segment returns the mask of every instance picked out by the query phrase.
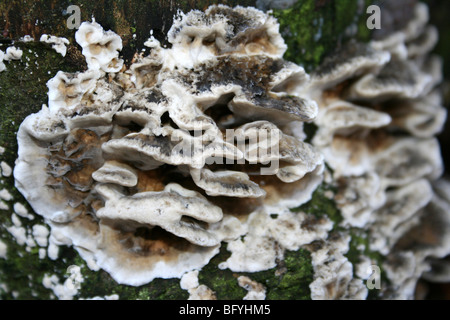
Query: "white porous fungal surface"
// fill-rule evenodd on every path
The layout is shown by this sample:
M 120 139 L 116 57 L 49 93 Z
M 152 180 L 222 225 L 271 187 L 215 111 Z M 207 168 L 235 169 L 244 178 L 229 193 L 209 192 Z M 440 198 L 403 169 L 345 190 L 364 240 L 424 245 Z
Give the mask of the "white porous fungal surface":
M 450 184 L 441 178 L 443 167 L 436 135 L 441 131 L 446 115 L 438 85 L 442 79 L 440 58 L 430 54 L 438 36 L 435 28 L 427 25 L 428 17 L 426 5 L 417 4 L 414 17 L 405 28 L 387 38 L 364 44 L 352 42 L 341 48 L 308 75 L 302 67 L 282 59 L 287 48 L 274 18 L 254 8 L 211 6 L 204 12 L 196 10 L 176 16 L 167 37 L 171 47 L 163 47 L 152 35 L 146 44 L 149 54 L 136 55 L 129 67 L 119 58 L 123 40 L 112 31 L 106 31 L 95 21 L 82 23 L 75 36 L 89 67 L 85 72 L 68 73 L 60 71 L 48 83 L 48 104 L 24 120 L 17 134 L 19 148 L 14 170 L 15 185 L 36 213 L 44 218 L 46 226 L 39 224 L 27 231 L 18 217 L 32 219 L 26 209 L 14 204 L 14 224 L 7 229 L 23 245 L 39 247 L 39 256 L 58 260 L 60 245 L 74 246 L 91 270 L 105 269 L 119 284 L 139 286 L 158 278 L 180 278 L 180 287 L 189 292 L 189 299 L 216 299 L 215 292 L 198 281 L 198 273 L 225 245 L 230 254 L 218 267 L 236 272 L 259 272 L 277 267 L 287 251 L 303 249 L 310 251 L 314 274 L 310 289 L 312 299 L 366 299 L 369 293 L 367 268 L 378 262 L 364 253 L 370 252 L 387 258 L 380 267 L 389 281 L 380 291 L 383 298 L 412 299 L 418 278 L 447 279 L 442 271 L 450 269 L 441 259 L 450 254 L 449 235 Z M 324 180 L 336 189 L 325 194 L 328 200 L 335 203 L 342 217 L 339 225 L 324 213 L 319 216 L 297 209 L 309 201 Z M 63 285 L 55 276 L 47 275 L 42 282 L 60 299 L 70 299 L 77 295 L 82 279 L 76 267 Z M 236 279 L 248 292 L 244 299 L 265 299 L 266 288 L 246 275 Z M 359 246 L 359 262 L 350 261 L 352 230 L 362 231 L 366 245 Z M 46 36 L 41 41 L 52 42 L 64 56 L 65 41 Z M 306 142 L 305 126 L 318 126 L 311 143 Z M 0 193 L 1 200 L 10 201 L 12 197 L 5 188 Z M 0 52 L 0 61 L 20 54 Z M 6 257 L 6 248 L 0 247 L 0 257 Z M 2 164 L 3 175 L 8 176 L 8 168 Z
M 12 169 L 6 162 L 2 161 L 0 164 L 1 172 L 3 176 L 8 177 L 12 174 Z

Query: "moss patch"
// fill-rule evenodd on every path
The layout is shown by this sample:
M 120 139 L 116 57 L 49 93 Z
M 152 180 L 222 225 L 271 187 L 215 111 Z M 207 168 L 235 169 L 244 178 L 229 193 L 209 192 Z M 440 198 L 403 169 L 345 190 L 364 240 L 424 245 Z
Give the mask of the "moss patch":
M 80 293 L 79 297 L 86 298 L 98 296 L 102 297 L 108 295 L 117 294 L 121 300 L 186 300 L 189 295 L 185 290 L 181 289 L 179 279 L 155 279 L 150 283 L 139 287 L 118 284 L 111 278 L 109 274 L 102 270 L 98 271 L 94 271 L 90 270 L 84 265 L 84 261 L 78 257 L 76 263 L 82 266 L 81 272 L 84 278 L 84 281 L 81 285 Z
M 298 0 L 292 8 L 281 10 L 274 10 L 273 15 L 280 22 L 280 31 L 288 46 L 288 49 L 285 55 L 285 59 L 295 62 L 303 66 L 308 71 L 319 65 L 323 58 L 328 54 L 351 38 L 360 41 L 368 41 L 370 37 L 370 31 L 366 26 L 366 9 L 373 1 L 366 0 L 363 6 L 358 5 L 358 1 L 351 0 L 333 1 Z
M 4 147 L 7 151 L 1 157 L 10 164 L 14 163 L 17 153 L 17 145 L 15 136 L 20 125 L 24 118 L 30 114 L 39 111 L 44 103 L 47 103 L 47 95 L 48 89 L 46 85 L 47 81 L 56 75 L 59 70 L 70 72 L 78 71 L 80 67 L 75 59 L 76 55 L 72 49 L 65 59 L 49 45 L 37 42 L 31 42 L 25 43 L 17 42 L 13 45 L 23 51 L 22 59 L 5 62 L 6 70 L 0 73 L 0 146 Z
M 17 148 L 16 133 L 23 119 L 32 112 L 37 112 L 47 100 L 47 91 L 46 82 L 55 75 L 58 70 L 75 71 L 75 65 L 69 57 L 65 59 L 48 45 L 34 42 L 26 43 L 15 42 L 15 46 L 23 51 L 22 60 L 5 62 L 6 70 L 0 73 L 0 146 L 5 148 L 5 152 L 0 157 L 0 161 L 4 161 L 13 167 L 17 154 Z M 14 187 L 14 179 L 12 175 L 0 178 L 0 189 L 6 189 L 12 196 L 11 201 L 4 201 L 10 206 L 11 210 L 0 210 L 0 238 L 8 247 L 8 260 L 0 259 L 0 282 L 8 288 L 7 292 L 0 290 L 0 299 L 32 299 L 37 297 L 45 299 L 50 297 L 51 292 L 42 286 L 42 280 L 45 273 L 58 274 L 63 275 L 65 271 L 65 260 L 58 261 L 42 260 L 38 258 L 38 247 L 32 247 L 29 253 L 24 247 L 17 244 L 15 240 L 6 229 L 12 225 L 11 215 L 13 204 L 19 202 L 23 204 L 29 212 L 33 212 L 20 193 Z M 35 216 L 35 220 L 21 219 L 23 227 L 29 231 L 34 224 L 45 224 L 40 217 Z M 67 259 L 71 259 L 74 255 L 73 249 L 62 249 L 62 253 Z
M 296 212 L 302 212 L 313 215 L 318 218 L 327 217 L 334 222 L 334 228 L 338 228 L 337 227 L 341 221 L 342 222 L 343 218 L 333 199 L 327 196 L 327 192 L 335 193 L 336 191 L 334 186 L 323 183 L 315 190 L 310 201 L 300 206 L 300 207 L 291 209 L 291 211 Z
M 285 251 L 284 261 L 279 261 L 277 267 L 273 269 L 261 272 L 245 274 L 250 278 L 262 284 L 266 287 L 266 300 L 310 300 L 310 290 L 309 285 L 313 280 L 313 267 L 312 267 L 310 254 L 306 249 L 301 249 L 297 251 Z
M 278 261 L 276 267 L 265 271 L 251 273 L 239 272 L 233 272 L 227 269 L 223 270 L 218 268 L 218 264 L 228 258 L 230 253 L 226 251 L 225 246 L 222 246 L 221 253 L 211 260 L 209 264 L 200 271 L 199 276 L 199 283 L 207 286 L 215 292 L 217 299 L 222 300 L 240 300 L 246 295 L 247 291 L 238 285 L 238 277 L 244 275 L 255 281 L 260 283 L 266 287 L 266 300 L 306 300 L 310 299 L 310 292 L 309 285 L 313 279 L 313 271 L 310 254 L 307 250 L 301 249 L 297 251 L 286 251 L 284 261 Z

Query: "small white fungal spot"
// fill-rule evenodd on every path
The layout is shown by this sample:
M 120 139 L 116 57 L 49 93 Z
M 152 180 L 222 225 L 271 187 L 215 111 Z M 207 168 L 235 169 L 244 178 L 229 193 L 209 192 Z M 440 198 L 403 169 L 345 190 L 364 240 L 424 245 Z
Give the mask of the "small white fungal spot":
M 43 258 L 44 260 L 47 254 L 46 249 L 42 248 L 40 248 L 38 252 L 39 258 L 40 259 L 42 260 Z
M 194 270 L 186 273 L 181 277 L 180 283 L 180 287 L 185 290 L 189 290 L 195 288 L 199 286 L 198 275 L 198 270 Z
M 26 35 L 24 36 L 20 38 L 19 37 L 19 41 L 24 42 L 30 42 L 34 41 L 34 38 L 33 37 L 29 35 Z M 29 51 L 31 51 L 30 49 Z
M 18 245 L 23 245 L 26 243 L 27 239 L 26 229 L 23 227 L 19 227 L 14 225 L 5 229 L 14 237 Z
M 0 200 L 0 210 L 9 210 L 9 206 L 2 200 Z
M 13 46 L 6 49 L 6 54 L 4 58 L 5 61 L 15 60 L 19 60 L 22 58 L 23 52 L 22 50 Z
M 6 177 L 7 177 L 11 176 L 12 172 L 12 168 L 5 162 L 3 160 L 0 164 L 1 169 L 2 171 L 2 175 Z
M 7 189 L 3 189 L 1 190 L 0 191 L 0 199 L 2 199 L 6 201 L 10 201 L 13 197 L 12 196 Z
M 13 208 L 15 213 L 20 216 L 24 218 L 30 218 L 30 216 L 27 210 L 24 205 L 20 204 L 22 203 L 16 202 L 18 203 L 14 203 Z M 33 217 L 32 215 L 31 217 Z
M 11 216 L 11 220 L 14 226 L 19 227 L 23 226 L 22 225 L 21 221 L 20 220 L 17 215 L 13 213 Z
M 32 231 L 33 236 L 37 244 L 42 247 L 46 247 L 48 246 L 48 242 L 49 230 L 44 225 L 40 225 L 38 224 L 33 226 Z
M 7 246 L 4 242 L 0 240 L 0 258 L 6 259 L 7 257 Z
M 51 242 L 50 243 L 47 250 L 48 256 L 51 260 L 56 260 L 58 258 L 59 252 L 59 247 L 55 244 Z

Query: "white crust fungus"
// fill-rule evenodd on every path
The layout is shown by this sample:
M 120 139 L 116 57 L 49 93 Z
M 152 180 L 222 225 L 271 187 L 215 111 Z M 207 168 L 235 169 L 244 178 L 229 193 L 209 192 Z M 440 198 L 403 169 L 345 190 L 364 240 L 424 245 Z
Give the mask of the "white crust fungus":
M 0 51 L 0 72 L 4 71 L 5 69 L 6 71 L 6 67 L 4 63 L 3 62 L 5 59 L 5 52 L 1 50 Z
M 283 248 L 290 250 L 297 250 L 306 244 L 326 238 L 333 225 L 331 221 L 325 218 L 313 218 L 301 212 L 297 213 L 293 213 L 286 209 L 278 211 L 279 215 L 275 217 L 264 211 L 255 211 L 249 217 L 247 225 L 248 230 L 244 239 L 237 239 L 228 243 L 227 249 L 232 252 L 232 256 L 218 266 L 222 269 L 228 268 L 236 272 L 253 272 L 273 268 L 276 266 L 276 260 L 283 258 Z
M 188 300 L 216 300 L 215 293 L 205 285 L 200 285 L 198 280 L 198 276 L 199 270 L 195 270 L 186 273 L 181 277 L 180 282 L 180 287 L 185 290 L 189 291 L 189 296 Z

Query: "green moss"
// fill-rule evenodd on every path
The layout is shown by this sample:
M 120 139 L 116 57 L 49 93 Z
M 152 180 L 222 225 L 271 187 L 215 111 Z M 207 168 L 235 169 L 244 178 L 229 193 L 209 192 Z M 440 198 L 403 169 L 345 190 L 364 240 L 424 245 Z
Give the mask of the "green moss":
M 222 245 L 221 249 L 219 254 L 213 258 L 207 266 L 203 267 L 199 274 L 199 283 L 205 285 L 215 292 L 217 299 L 222 300 L 240 300 L 246 295 L 246 290 L 239 286 L 237 280 L 240 275 L 227 269 L 223 270 L 219 269 L 218 265 L 229 257 L 230 253 L 226 249 L 226 245 Z
M 299 0 L 293 7 L 285 10 L 274 10 L 273 14 L 278 20 L 280 24 L 280 29 L 283 36 L 289 49 L 285 54 L 285 58 L 300 64 L 310 63 L 315 64 L 319 63 L 320 58 L 324 50 L 323 44 L 315 42 L 315 34 L 317 38 L 321 34 L 323 25 L 322 15 L 315 11 L 315 0 Z
M 388 287 L 390 282 L 386 275 L 383 271 L 382 266 L 385 260 L 385 256 L 378 252 L 370 250 L 369 239 L 370 241 L 368 231 L 358 228 L 350 228 L 349 231 L 351 238 L 349 245 L 349 250 L 345 255 L 350 262 L 355 265 L 361 262 L 361 256 L 368 257 L 376 266 L 380 267 L 381 273 L 381 288 Z M 368 299 L 371 300 L 379 299 L 381 293 L 379 289 L 373 289 L 369 290 Z
M 14 163 L 17 153 L 17 145 L 15 136 L 20 124 L 27 115 L 39 111 L 44 103 L 47 103 L 47 81 L 54 76 L 59 70 L 71 72 L 76 71 L 78 67 L 69 58 L 65 59 L 48 45 L 37 42 L 32 42 L 24 43 L 16 42 L 15 47 L 20 48 L 23 52 L 23 57 L 19 60 L 13 60 L 5 63 L 7 69 L 0 73 L 0 146 L 4 147 L 7 151 L 1 157 L 10 164 Z
M 303 128 L 304 132 L 306 135 L 305 143 L 311 143 L 313 138 L 316 133 L 318 129 L 317 125 L 313 123 L 304 123 Z
M 45 274 L 51 275 L 55 274 L 59 278 L 63 280 L 67 266 L 66 264 L 74 255 L 72 248 L 62 248 L 61 253 L 66 258 L 60 260 L 52 261 L 48 259 L 39 259 L 37 251 L 31 252 L 27 252 L 24 247 L 17 244 L 8 234 L 4 234 L 2 229 L 2 241 L 8 244 L 8 254 L 7 259 L 0 259 L 0 283 L 6 285 L 8 292 L 0 291 L 0 300 L 17 299 L 31 300 L 36 299 L 51 299 L 53 292 L 45 288 L 42 283 Z
M 345 30 L 346 27 L 353 22 L 354 19 L 357 14 L 358 2 L 353 0 L 342 0 L 338 1 L 334 1 L 335 11 L 336 12 L 335 17 L 335 23 L 337 30 Z
M 350 248 L 346 256 L 352 264 L 360 263 L 360 256 L 363 255 L 369 258 L 374 261 L 380 266 L 384 260 L 384 256 L 377 252 L 371 251 L 369 245 L 369 237 L 367 231 L 357 228 L 350 228 L 351 239 L 350 244 Z
M 145 285 L 139 286 L 120 285 L 107 273 L 103 270 L 95 271 L 90 270 L 85 264 L 84 260 L 78 255 L 72 260 L 73 264 L 81 266 L 81 273 L 83 277 L 79 294 L 76 298 L 91 298 L 97 296 L 103 297 L 108 295 L 117 294 L 121 300 L 186 300 L 188 297 L 188 292 L 180 288 L 180 279 L 156 279 L 150 283 Z
M 262 284 L 266 287 L 266 300 L 310 300 L 310 290 L 309 285 L 313 280 L 313 267 L 312 267 L 310 254 L 306 249 L 301 249 L 297 251 L 289 251 L 285 252 L 284 261 L 279 261 L 276 268 L 270 270 L 254 273 L 245 274 L 250 278 Z
M 333 228 L 330 232 L 343 232 L 350 235 L 349 251 L 344 256 L 351 262 L 353 266 L 361 262 L 361 256 L 369 257 L 373 263 L 381 268 L 386 257 L 376 251 L 372 251 L 369 244 L 370 238 L 370 233 L 366 230 L 359 228 L 341 226 L 343 218 L 333 199 L 330 199 L 325 196 L 325 192 L 329 191 L 336 192 L 336 189 L 332 186 L 325 184 L 321 184 L 313 194 L 311 201 L 299 207 L 291 210 L 295 212 L 301 211 L 307 214 L 311 214 L 319 218 L 325 216 L 331 219 L 334 223 Z M 380 290 L 373 289 L 369 291 L 368 299 L 379 299 L 380 295 Z M 385 273 L 381 270 L 381 277 L 382 287 L 387 287 L 389 283 Z
M 331 1 L 303 0 L 298 0 L 291 9 L 279 10 L 274 10 L 273 15 L 280 22 L 280 31 L 288 46 L 288 49 L 285 55 L 285 59 L 295 62 L 305 67 L 306 71 L 310 71 L 319 64 L 325 56 L 350 38 L 355 38 L 360 41 L 368 41 L 370 37 L 370 31 L 366 26 L 366 17 L 365 8 L 374 1 L 369 0 L 365 0 L 366 6 L 359 6 L 357 1 L 353 0 Z M 353 27 L 356 36 L 345 31 Z
M 48 45 L 33 42 L 27 43 L 15 42 L 15 46 L 23 51 L 22 60 L 5 62 L 6 70 L 0 73 L 0 146 L 4 147 L 5 151 L 0 157 L 0 161 L 4 161 L 13 167 L 17 154 L 17 147 L 16 134 L 20 124 L 26 116 L 41 109 L 43 103 L 47 103 L 47 91 L 46 82 L 55 75 L 58 70 L 74 71 L 75 67 L 70 59 L 65 59 Z M 5 228 L 12 226 L 10 210 L 0 210 L 0 238 L 8 247 L 8 259 L 0 259 L 0 282 L 6 285 L 9 290 L 0 294 L 0 299 L 13 299 L 12 292 L 16 291 L 18 299 L 49 298 L 52 292 L 41 285 L 45 273 L 59 274 L 63 275 L 66 268 L 64 261 L 51 261 L 47 259 L 39 259 L 37 247 L 31 248 L 30 252 L 26 251 L 25 247 L 17 244 L 15 240 Z M 29 212 L 34 212 L 14 186 L 14 180 L 13 175 L 0 179 L 0 189 L 6 188 L 12 196 L 12 200 L 7 202 L 11 208 L 15 202 L 20 202 L 25 205 Z M 41 218 L 36 216 L 34 220 L 21 219 L 23 227 L 29 230 L 33 224 L 45 224 Z M 72 249 L 63 249 L 62 253 L 68 260 L 75 255 Z
M 305 300 L 310 299 L 310 292 L 309 285 L 312 281 L 313 275 L 313 271 L 310 254 L 307 250 L 301 249 L 297 251 L 286 251 L 284 261 L 278 261 L 276 267 L 265 271 L 251 273 L 239 272 L 233 272 L 227 269 L 223 270 L 218 268 L 218 264 L 228 258 L 230 253 L 226 251 L 225 246 L 222 246 L 220 254 L 213 258 L 209 264 L 200 271 L 199 276 L 199 280 L 200 284 L 204 284 L 215 292 L 217 299 L 222 300 L 240 300 L 246 295 L 247 291 L 238 285 L 237 277 L 244 275 L 257 282 L 263 284 L 266 288 L 266 300 Z
M 336 191 L 335 187 L 332 186 L 325 183 L 322 183 L 314 192 L 310 201 L 300 206 L 301 207 L 291 209 L 291 211 L 296 212 L 300 211 L 313 215 L 318 218 L 327 217 L 334 222 L 335 229 L 343 219 L 343 218 L 333 199 L 326 196 L 326 191 L 335 193 Z

